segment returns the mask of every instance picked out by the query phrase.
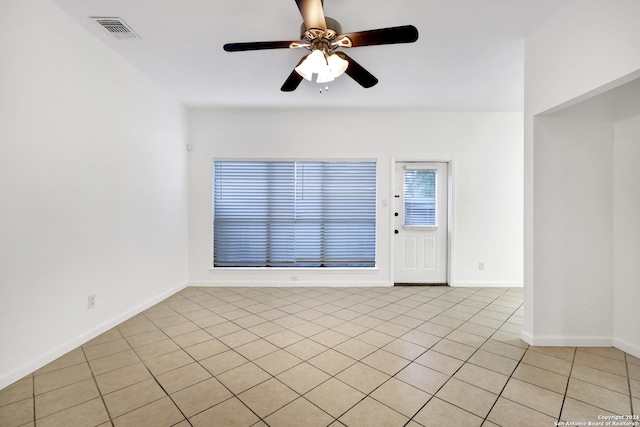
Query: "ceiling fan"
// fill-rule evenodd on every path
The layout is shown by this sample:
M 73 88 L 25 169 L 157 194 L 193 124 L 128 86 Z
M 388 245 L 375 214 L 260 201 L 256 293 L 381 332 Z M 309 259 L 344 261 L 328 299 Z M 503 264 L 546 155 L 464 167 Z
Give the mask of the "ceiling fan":
M 346 54 L 336 49 L 364 46 L 415 42 L 418 38 L 418 32 L 415 26 L 409 25 L 350 33 L 342 34 L 341 26 L 337 21 L 324 15 L 323 6 L 323 0 L 295 0 L 304 21 L 301 27 L 301 34 L 300 41 L 271 41 L 224 44 L 224 50 L 230 52 L 273 49 L 296 48 L 305 48 L 311 52 L 301 59 L 281 88 L 285 92 L 294 91 L 304 78 L 311 81 L 315 74 L 317 83 L 325 83 L 333 80 L 344 72 L 363 87 L 368 88 L 378 83 L 378 79 Z

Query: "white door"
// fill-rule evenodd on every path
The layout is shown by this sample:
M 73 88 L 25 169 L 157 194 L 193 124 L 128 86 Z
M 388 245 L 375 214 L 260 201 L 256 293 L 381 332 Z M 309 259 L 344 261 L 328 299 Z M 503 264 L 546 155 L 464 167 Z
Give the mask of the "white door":
M 398 162 L 395 167 L 394 228 L 395 249 L 394 254 L 394 283 L 416 283 L 442 284 L 447 283 L 447 248 L 448 226 L 447 222 L 448 212 L 448 163 L 423 162 L 419 163 L 407 162 Z

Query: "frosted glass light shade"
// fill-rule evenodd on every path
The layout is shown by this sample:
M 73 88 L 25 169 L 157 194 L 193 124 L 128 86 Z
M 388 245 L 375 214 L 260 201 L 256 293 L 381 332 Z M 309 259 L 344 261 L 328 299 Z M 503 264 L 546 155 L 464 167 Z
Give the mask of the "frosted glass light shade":
M 321 50 L 313 50 L 300 65 L 295 68 L 295 71 L 301 76 L 307 80 L 312 81 L 314 73 L 317 77 L 316 82 L 320 83 L 324 83 L 332 81 L 337 77 L 343 74 L 346 70 L 349 64 L 346 60 L 335 54 L 333 54 L 327 58 Z
M 316 81 L 318 83 L 326 83 L 334 80 L 334 77 L 329 67 L 325 67 L 320 73 L 319 71 Z
M 336 78 L 343 74 L 346 70 L 349 64 L 348 61 L 344 60 L 339 56 L 333 53 L 328 59 L 328 64 L 331 70 L 332 76 Z
M 314 50 L 300 65 L 295 68 L 295 70 L 299 75 L 308 80 L 311 81 L 314 73 L 319 73 L 319 71 L 328 66 L 323 53 L 319 50 Z

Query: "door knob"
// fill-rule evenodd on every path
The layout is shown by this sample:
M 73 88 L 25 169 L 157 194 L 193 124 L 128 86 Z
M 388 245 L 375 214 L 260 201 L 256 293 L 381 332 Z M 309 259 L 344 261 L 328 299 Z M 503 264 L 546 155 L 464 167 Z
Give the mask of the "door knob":
M 394 233 L 397 234 L 399 233 L 399 230 L 395 229 L 397 230 L 394 230 Z

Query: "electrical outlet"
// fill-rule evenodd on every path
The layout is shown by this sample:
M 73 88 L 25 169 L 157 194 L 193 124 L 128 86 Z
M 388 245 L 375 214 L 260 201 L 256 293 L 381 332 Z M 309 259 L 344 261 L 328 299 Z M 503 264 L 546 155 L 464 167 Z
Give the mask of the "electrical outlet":
M 290 281 L 298 281 L 298 276 L 290 276 Z
M 89 295 L 87 301 L 87 307 L 88 309 L 92 309 L 95 308 L 95 295 Z
M 485 268 L 485 264 L 484 262 L 480 262 L 479 265 L 479 270 L 484 270 Z

